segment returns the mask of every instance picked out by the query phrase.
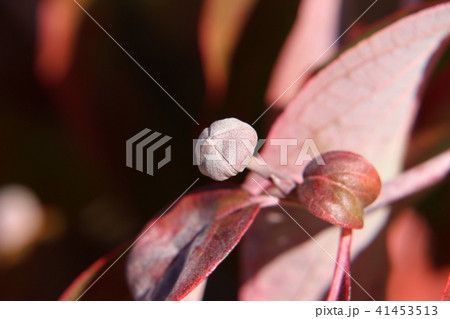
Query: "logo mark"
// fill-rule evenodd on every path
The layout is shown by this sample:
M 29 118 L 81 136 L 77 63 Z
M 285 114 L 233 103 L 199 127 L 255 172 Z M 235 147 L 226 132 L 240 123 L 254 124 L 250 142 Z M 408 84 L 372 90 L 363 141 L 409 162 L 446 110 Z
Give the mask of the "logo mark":
M 149 129 L 146 128 L 127 140 L 126 143 L 126 166 L 137 170 L 144 173 L 144 163 L 146 163 L 146 174 L 153 176 L 154 174 L 155 156 L 154 152 L 173 138 L 165 135 L 155 142 L 153 142 L 163 134 L 157 132 L 153 132 Z M 164 158 L 157 162 L 157 169 L 161 168 L 171 160 L 171 147 L 169 144 L 165 149 L 165 153 Z M 135 157 L 133 156 L 135 152 Z

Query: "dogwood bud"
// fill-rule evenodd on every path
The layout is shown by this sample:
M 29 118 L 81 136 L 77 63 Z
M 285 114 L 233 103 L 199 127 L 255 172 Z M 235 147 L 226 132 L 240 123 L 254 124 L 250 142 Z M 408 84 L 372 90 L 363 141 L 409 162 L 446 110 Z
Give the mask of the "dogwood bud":
M 197 140 L 195 149 L 196 161 L 202 174 L 218 181 L 222 181 L 234 176 L 245 169 L 252 159 L 254 150 L 256 146 L 258 137 L 256 131 L 250 125 L 235 118 L 226 118 L 212 123 L 209 127 L 204 129 Z

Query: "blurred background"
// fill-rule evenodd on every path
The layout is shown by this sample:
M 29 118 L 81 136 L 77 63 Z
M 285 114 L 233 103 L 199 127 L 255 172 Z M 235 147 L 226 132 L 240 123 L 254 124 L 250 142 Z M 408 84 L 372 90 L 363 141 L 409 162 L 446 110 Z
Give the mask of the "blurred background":
M 277 89 L 270 83 L 277 60 L 304 1 L 245 0 L 230 10 L 226 0 L 131 0 L 127 1 L 93 0 L 78 1 L 104 28 L 126 50 L 200 123 L 199 127 L 71 0 L 45 0 L 23 1 L 0 0 L 0 300 L 55 300 L 79 274 L 97 259 L 134 237 L 153 216 L 178 196 L 199 176 L 197 187 L 211 183 L 192 164 L 192 141 L 204 127 L 216 119 L 233 116 L 251 124 L 272 101 Z M 433 88 L 425 91 L 423 104 L 433 105 L 421 111 L 415 130 L 419 146 L 411 149 L 406 166 L 412 166 L 431 156 L 448 143 L 448 90 L 443 89 L 450 79 L 447 53 L 432 78 Z M 448 201 L 449 179 L 443 184 L 415 200 L 432 240 L 431 261 L 436 267 L 449 264 L 449 230 Z M 152 177 L 125 166 L 125 141 L 146 127 L 172 137 L 172 160 Z M 354 42 L 369 28 L 393 13 L 425 1 L 380 0 L 336 45 L 313 69 L 317 70 L 341 48 Z M 232 253 L 211 277 L 205 299 L 235 299 L 238 285 L 236 253 Z M 343 0 L 336 7 L 327 46 L 367 8 L 372 1 Z M 255 125 L 261 137 L 265 136 L 271 122 L 287 101 L 281 102 Z M 238 184 L 243 177 L 239 176 L 232 180 Z M 309 18 L 313 19 L 318 12 L 311 12 Z

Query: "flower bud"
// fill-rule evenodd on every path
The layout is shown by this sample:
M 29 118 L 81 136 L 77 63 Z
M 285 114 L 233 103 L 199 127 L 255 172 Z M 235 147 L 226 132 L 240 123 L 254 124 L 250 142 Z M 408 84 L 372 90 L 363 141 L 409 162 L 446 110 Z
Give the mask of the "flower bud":
M 243 171 L 250 162 L 258 139 L 256 131 L 250 125 L 235 118 L 226 118 L 212 123 L 209 128 L 204 129 L 196 142 L 195 152 L 196 162 L 199 166 L 199 169 L 202 174 L 218 181 L 223 181 Z

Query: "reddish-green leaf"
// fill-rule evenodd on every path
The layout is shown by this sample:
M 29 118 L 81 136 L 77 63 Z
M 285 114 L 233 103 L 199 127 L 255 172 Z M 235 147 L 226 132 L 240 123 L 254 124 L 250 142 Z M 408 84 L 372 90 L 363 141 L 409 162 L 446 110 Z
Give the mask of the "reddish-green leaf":
M 354 153 L 341 151 L 333 151 L 321 155 L 325 165 L 320 165 L 314 160 L 307 165 L 304 171 L 304 181 L 297 189 L 299 199 L 312 214 L 329 222 L 342 227 L 349 228 L 362 228 L 364 208 L 375 200 L 380 192 L 381 186 L 381 182 L 378 174 L 374 167 L 360 155 Z
M 235 246 L 250 225 L 259 210 L 259 205 L 252 202 L 249 194 L 239 189 L 217 189 L 190 194 L 184 197 L 178 202 L 161 218 L 154 223 L 150 222 L 143 235 L 133 248 L 128 259 L 127 274 L 129 285 L 135 298 L 139 300 L 180 300 L 205 279 L 229 253 Z

